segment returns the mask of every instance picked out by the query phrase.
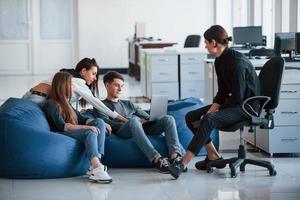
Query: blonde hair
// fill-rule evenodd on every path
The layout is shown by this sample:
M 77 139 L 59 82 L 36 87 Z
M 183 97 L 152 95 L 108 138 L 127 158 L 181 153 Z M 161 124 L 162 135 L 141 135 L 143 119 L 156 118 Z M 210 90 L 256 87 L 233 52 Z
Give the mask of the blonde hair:
M 77 116 L 75 112 L 69 102 L 72 95 L 72 75 L 66 72 L 59 72 L 54 75 L 54 77 L 52 81 L 51 91 L 49 95 L 49 99 L 52 100 L 56 107 L 58 108 L 59 112 L 65 121 L 65 122 L 73 124 L 78 124 L 78 121 Z

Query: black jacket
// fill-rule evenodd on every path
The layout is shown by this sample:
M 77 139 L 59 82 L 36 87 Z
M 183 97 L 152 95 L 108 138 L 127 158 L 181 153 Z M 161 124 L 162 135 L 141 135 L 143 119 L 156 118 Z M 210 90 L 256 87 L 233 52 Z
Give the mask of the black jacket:
M 244 55 L 238 52 L 228 48 L 226 48 L 221 55 L 215 61 L 215 69 L 217 77 L 218 83 L 218 92 L 214 98 L 213 102 L 221 105 L 221 109 L 230 107 L 241 106 L 244 100 L 248 98 L 253 96 L 260 95 L 260 86 L 258 77 L 252 64 Z M 257 107 L 256 103 L 253 103 L 253 106 Z

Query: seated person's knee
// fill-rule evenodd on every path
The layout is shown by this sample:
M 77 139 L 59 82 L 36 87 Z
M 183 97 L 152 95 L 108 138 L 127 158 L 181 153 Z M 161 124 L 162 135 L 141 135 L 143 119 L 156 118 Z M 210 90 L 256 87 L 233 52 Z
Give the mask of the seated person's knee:
M 203 116 L 203 117 L 201 121 L 204 122 L 212 123 L 214 119 L 213 120 L 214 113 L 212 112 L 213 113 L 208 113 L 204 115 Z
M 174 117 L 169 115 L 164 115 L 166 116 L 162 117 L 162 120 L 167 123 L 175 123 L 175 121 Z
M 129 124 L 129 126 L 134 125 L 141 124 L 141 122 L 139 118 L 137 117 L 132 117 L 134 118 L 130 118 L 128 122 Z
M 99 118 L 95 118 L 91 123 L 92 123 L 96 126 L 102 125 L 105 124 L 104 120 L 103 120 Z

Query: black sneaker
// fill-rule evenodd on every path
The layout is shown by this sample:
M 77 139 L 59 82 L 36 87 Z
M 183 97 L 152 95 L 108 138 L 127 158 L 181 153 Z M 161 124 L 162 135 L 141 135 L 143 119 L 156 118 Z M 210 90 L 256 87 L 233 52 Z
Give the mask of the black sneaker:
M 179 154 L 177 157 L 172 159 L 170 157 L 168 160 L 171 165 L 173 163 L 177 160 L 178 161 L 182 159 L 182 158 Z M 189 168 L 185 167 L 182 172 L 184 172 L 184 173 L 188 171 L 188 169 Z
M 209 160 L 208 156 L 206 156 L 205 160 L 199 161 L 195 163 L 195 168 L 199 170 L 207 170 L 207 164 L 212 161 L 216 161 L 223 160 L 223 158 L 221 157 L 215 160 Z M 226 166 L 226 164 L 221 163 L 215 166 L 215 167 L 219 169 L 225 168 Z
M 159 171 L 159 172 L 164 174 L 168 174 L 170 173 L 169 168 L 169 162 L 167 158 L 160 158 L 158 162 L 154 163 L 154 168 Z
M 179 160 L 175 159 L 174 162 L 169 165 L 169 170 L 172 176 L 176 179 L 180 176 L 181 173 L 185 170 L 184 167 L 183 162 L 182 164 L 182 159 Z

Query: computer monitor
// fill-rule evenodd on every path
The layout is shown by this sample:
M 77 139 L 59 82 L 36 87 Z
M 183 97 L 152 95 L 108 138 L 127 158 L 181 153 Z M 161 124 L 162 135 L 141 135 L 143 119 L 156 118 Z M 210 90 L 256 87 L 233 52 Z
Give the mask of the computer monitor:
M 262 27 L 260 26 L 248 26 L 246 27 L 233 27 L 233 40 L 234 44 L 241 44 L 247 47 L 263 45 Z
M 295 49 L 297 54 L 300 54 L 300 32 L 296 33 L 295 34 Z
M 290 32 L 286 33 L 275 33 L 274 50 L 274 51 L 277 56 L 281 56 L 282 53 L 287 53 L 289 54 L 293 51 L 291 50 L 295 50 L 295 33 L 293 32 Z

